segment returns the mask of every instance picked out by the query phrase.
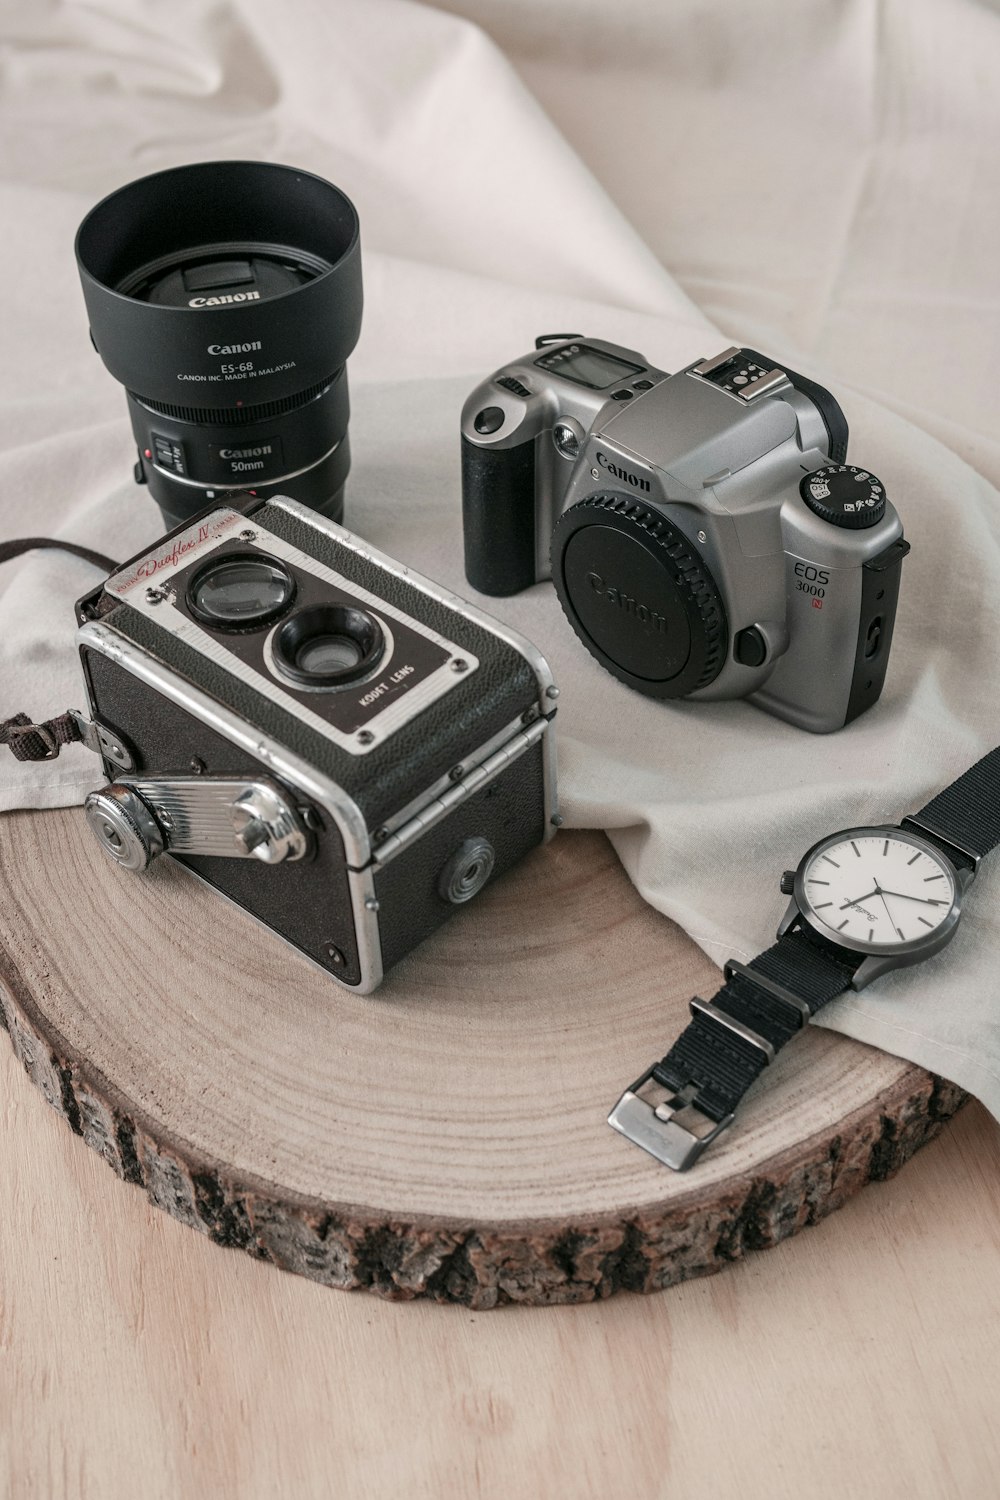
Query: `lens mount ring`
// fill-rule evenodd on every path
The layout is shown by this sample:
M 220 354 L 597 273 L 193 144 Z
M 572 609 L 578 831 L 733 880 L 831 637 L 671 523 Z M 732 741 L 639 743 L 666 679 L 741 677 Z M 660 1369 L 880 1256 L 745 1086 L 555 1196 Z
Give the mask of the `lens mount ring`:
M 722 595 L 708 567 L 685 536 L 660 510 L 618 492 L 593 493 L 561 513 L 552 532 L 552 576 L 560 602 L 572 627 L 591 654 L 618 679 L 645 695 L 662 699 L 681 698 L 709 685 L 721 672 L 727 653 L 728 627 Z
M 284 562 L 262 551 L 228 549 L 211 556 L 194 574 L 186 590 L 185 603 L 192 616 L 201 623 L 226 632 L 252 631 L 275 620 L 291 606 L 297 593 L 294 577 Z
M 380 662 L 386 650 L 386 636 L 379 621 L 368 611 L 352 604 L 313 604 L 294 612 L 274 630 L 270 639 L 270 656 L 276 671 L 287 680 L 306 689 L 334 689 L 350 685 L 364 679 Z

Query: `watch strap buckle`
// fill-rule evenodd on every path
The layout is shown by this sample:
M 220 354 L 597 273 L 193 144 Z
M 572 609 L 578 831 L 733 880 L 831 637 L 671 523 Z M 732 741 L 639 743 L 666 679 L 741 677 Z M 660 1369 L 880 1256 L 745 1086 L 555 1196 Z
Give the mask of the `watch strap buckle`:
M 730 1114 L 717 1122 L 701 1111 L 696 1105 L 697 1087 L 691 1084 L 678 1092 L 662 1084 L 655 1078 L 655 1063 L 624 1092 L 608 1116 L 608 1124 L 635 1144 L 675 1171 L 686 1171 L 732 1122 L 734 1115 Z

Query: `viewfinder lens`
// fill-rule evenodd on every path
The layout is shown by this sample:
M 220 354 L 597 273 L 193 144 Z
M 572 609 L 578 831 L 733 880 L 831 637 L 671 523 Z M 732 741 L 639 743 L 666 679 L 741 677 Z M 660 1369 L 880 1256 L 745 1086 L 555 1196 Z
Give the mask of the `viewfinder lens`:
M 278 617 L 291 603 L 295 594 L 295 583 L 285 566 L 269 556 L 230 555 L 212 560 L 194 576 L 188 591 L 188 604 L 193 614 L 202 621 L 219 629 L 240 630 L 253 629 Z

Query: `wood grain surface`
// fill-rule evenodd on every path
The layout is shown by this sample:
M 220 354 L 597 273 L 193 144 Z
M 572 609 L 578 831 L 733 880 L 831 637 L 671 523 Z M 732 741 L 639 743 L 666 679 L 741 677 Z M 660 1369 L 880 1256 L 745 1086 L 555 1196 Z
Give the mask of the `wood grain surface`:
M 348 994 L 168 860 L 137 877 L 112 866 L 93 843 L 78 811 L 14 814 L 3 820 L 0 949 L 4 1017 L 17 1055 L 56 1111 L 129 1182 L 144 1187 L 153 1202 L 218 1242 L 334 1286 L 490 1307 L 503 1302 L 579 1302 L 625 1290 L 650 1291 L 728 1265 L 749 1250 L 773 1245 L 838 1207 L 869 1180 L 887 1177 L 959 1107 L 961 1092 L 906 1063 L 824 1031 L 808 1032 L 770 1068 L 729 1133 L 691 1174 L 673 1174 L 608 1129 L 604 1118 L 618 1091 L 658 1054 L 685 1020 L 690 995 L 714 991 L 718 974 L 694 945 L 639 900 L 602 836 L 566 833 L 481 897 L 401 966 L 373 998 Z
M 1000 1364 L 1000 1131 L 979 1105 L 971 1105 L 892 1181 L 872 1187 L 804 1235 L 663 1294 L 557 1308 L 506 1307 L 495 1312 L 341 1295 L 214 1245 L 154 1208 L 142 1193 L 114 1180 L 101 1160 L 46 1105 L 6 1046 L 0 1048 L 0 1492 L 13 1500 L 285 1500 L 452 1500 L 688 1500 L 706 1494 L 764 1500 L 986 1500 L 1000 1492 L 1000 1428 L 996 1420 Z

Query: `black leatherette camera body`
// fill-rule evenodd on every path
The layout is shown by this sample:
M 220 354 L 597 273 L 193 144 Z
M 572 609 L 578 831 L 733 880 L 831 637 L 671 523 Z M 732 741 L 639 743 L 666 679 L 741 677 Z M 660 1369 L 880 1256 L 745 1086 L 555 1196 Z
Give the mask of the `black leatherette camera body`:
M 128 748 L 129 772 L 104 761 L 119 783 L 138 789 L 160 826 L 167 852 L 349 986 L 369 993 L 387 970 L 467 899 L 447 892 L 449 861 L 473 843 L 489 852 L 471 865 L 475 889 L 504 872 L 553 832 L 555 815 L 552 731 L 555 691 L 547 665 L 531 644 L 444 590 L 388 559 L 334 523 L 283 497 L 263 502 L 243 499 L 239 507 L 205 514 L 126 566 L 78 605 L 79 643 L 92 714 Z M 275 624 L 239 633 L 209 630 L 184 606 L 192 575 L 215 556 L 276 558 L 305 587 L 351 597 L 384 624 L 389 654 L 363 682 L 340 693 L 300 689 L 266 666 Z M 259 858 L 189 852 L 158 811 L 155 787 L 158 777 L 195 796 L 215 782 L 267 780 L 291 804 L 307 853 L 269 865 Z M 400 640 L 424 641 L 424 675 L 408 664 Z

